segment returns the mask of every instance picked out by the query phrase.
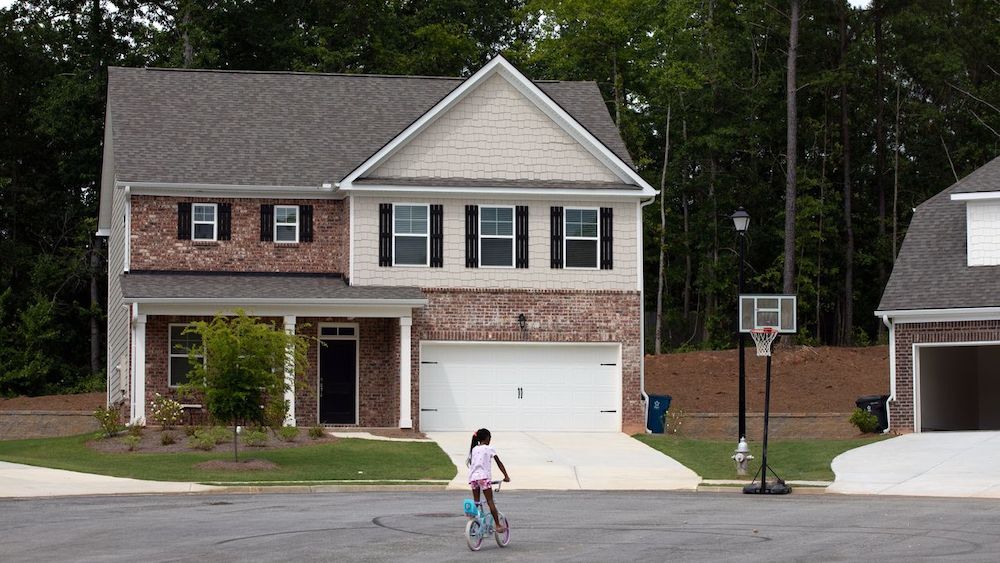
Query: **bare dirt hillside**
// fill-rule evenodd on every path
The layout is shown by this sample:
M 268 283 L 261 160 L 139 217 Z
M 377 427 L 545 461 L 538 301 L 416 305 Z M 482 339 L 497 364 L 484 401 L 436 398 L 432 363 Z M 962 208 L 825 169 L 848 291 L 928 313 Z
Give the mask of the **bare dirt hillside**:
M 17 397 L 8 399 L 0 398 L 0 411 L 70 411 L 91 413 L 97 408 L 104 405 L 106 400 L 106 392 L 100 392 L 66 395 L 53 395 L 33 397 Z
M 817 413 L 850 412 L 855 406 L 855 400 L 861 395 L 887 395 L 889 387 L 887 346 L 856 348 L 817 347 L 777 348 L 772 359 L 772 383 L 771 412 Z M 738 411 L 738 352 L 733 350 L 651 355 L 645 356 L 645 386 L 648 393 L 670 395 L 673 399 L 672 407 L 691 413 L 734 413 Z M 763 412 L 765 368 L 764 358 L 757 358 L 753 342 L 747 342 L 747 408 L 749 412 Z

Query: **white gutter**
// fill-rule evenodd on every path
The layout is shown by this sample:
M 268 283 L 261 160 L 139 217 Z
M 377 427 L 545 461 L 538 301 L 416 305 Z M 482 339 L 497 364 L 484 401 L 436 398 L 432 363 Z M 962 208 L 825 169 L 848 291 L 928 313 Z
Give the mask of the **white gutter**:
M 905 310 L 881 310 L 874 313 L 876 317 L 889 317 L 896 323 L 939 322 L 956 321 L 989 320 L 1000 319 L 1000 307 L 974 307 L 972 308 L 952 308 Z
M 643 405 L 644 431 L 648 431 L 648 409 L 649 397 L 645 390 L 644 377 L 645 336 L 644 329 L 644 278 L 642 265 L 643 249 L 642 224 L 642 209 L 655 201 L 655 193 L 654 196 L 645 201 L 640 201 L 637 211 L 637 220 L 638 242 L 639 249 L 638 254 L 639 268 L 640 308 L 640 351 L 641 355 L 640 360 L 640 392 Z
M 882 433 L 888 433 L 891 426 L 891 417 L 888 402 L 894 402 L 896 399 L 896 357 L 895 342 L 894 325 L 887 315 L 883 314 L 881 317 L 882 322 L 887 328 L 889 332 L 889 359 L 890 381 L 890 395 L 888 401 L 884 406 L 886 413 L 886 428 Z
M 225 195 L 231 197 L 253 197 L 272 198 L 277 195 L 281 197 L 297 197 L 310 198 L 337 195 L 338 189 L 328 182 L 318 186 L 274 185 L 252 185 L 230 184 L 151 182 L 127 182 L 116 181 L 116 187 L 130 186 L 136 195 L 178 196 L 189 194 L 202 194 Z
M 423 307 L 428 304 L 428 299 L 340 299 L 290 298 L 286 299 L 278 298 L 154 298 L 150 297 L 136 298 L 123 297 L 125 302 L 139 304 L 143 303 L 160 304 L 204 304 L 235 305 L 316 305 L 383 306 Z
M 988 200 L 995 200 L 1000 199 L 1000 191 L 993 191 L 989 192 L 959 193 L 952 194 L 950 197 L 952 201 L 965 201 Z

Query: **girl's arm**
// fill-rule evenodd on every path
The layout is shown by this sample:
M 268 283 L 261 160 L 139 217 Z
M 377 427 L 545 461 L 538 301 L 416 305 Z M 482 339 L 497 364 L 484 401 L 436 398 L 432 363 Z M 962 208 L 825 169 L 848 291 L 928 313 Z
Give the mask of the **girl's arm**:
M 503 464 L 498 456 L 493 456 L 499 468 L 504 476 L 504 482 L 509 482 L 510 478 Z

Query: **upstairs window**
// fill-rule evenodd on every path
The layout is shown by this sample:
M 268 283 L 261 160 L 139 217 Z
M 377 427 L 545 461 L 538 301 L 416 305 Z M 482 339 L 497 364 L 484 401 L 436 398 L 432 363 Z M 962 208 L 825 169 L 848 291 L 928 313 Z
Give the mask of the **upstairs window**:
M 599 238 L 598 209 L 580 209 L 566 208 L 564 229 L 565 235 L 565 268 L 598 268 L 598 246 Z
M 216 241 L 218 232 L 217 217 L 217 205 L 208 203 L 194 203 L 192 206 L 192 239 L 196 241 Z
M 188 378 L 191 368 L 189 353 L 191 349 L 201 344 L 201 336 L 195 333 L 183 333 L 189 325 L 183 324 L 170 324 L 169 329 L 169 353 L 168 376 L 168 386 L 174 387 L 188 382 Z M 204 362 L 204 357 L 199 355 L 195 357 L 199 361 Z
M 481 267 L 514 267 L 514 207 L 479 207 L 479 214 L 480 223 L 479 254 Z
M 429 205 L 395 204 L 393 208 L 393 265 L 429 266 Z
M 299 243 L 299 206 L 292 206 L 276 205 L 274 208 L 274 241 L 286 243 Z

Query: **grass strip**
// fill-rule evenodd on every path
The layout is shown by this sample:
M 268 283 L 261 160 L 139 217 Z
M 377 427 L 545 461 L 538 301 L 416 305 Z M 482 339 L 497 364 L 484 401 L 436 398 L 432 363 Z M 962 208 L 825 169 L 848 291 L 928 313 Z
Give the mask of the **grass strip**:
M 694 439 L 670 435 L 636 434 L 634 438 L 671 457 L 694 471 L 704 479 L 751 479 L 759 469 L 761 454 L 761 443 L 750 443 L 751 453 L 756 458 L 750 461 L 748 476 L 736 475 L 735 462 L 731 459 L 736 447 L 735 441 Z M 770 440 L 768 446 L 768 465 L 777 475 L 786 480 L 832 481 L 835 476 L 830 466 L 833 459 L 840 453 L 884 439 L 883 435 L 845 440 Z
M 0 441 L 0 460 L 37 466 L 120 477 L 159 481 L 233 483 L 289 482 L 417 480 L 448 480 L 455 476 L 455 467 L 436 443 L 392 442 L 357 439 L 340 439 L 332 443 L 262 451 L 248 448 L 241 451 L 241 459 L 264 459 L 279 465 L 275 470 L 245 471 L 202 470 L 193 466 L 209 460 L 232 460 L 232 453 L 223 446 L 215 452 L 143 453 L 106 453 L 96 451 L 86 446 L 93 434 L 68 437 L 10 441 Z

